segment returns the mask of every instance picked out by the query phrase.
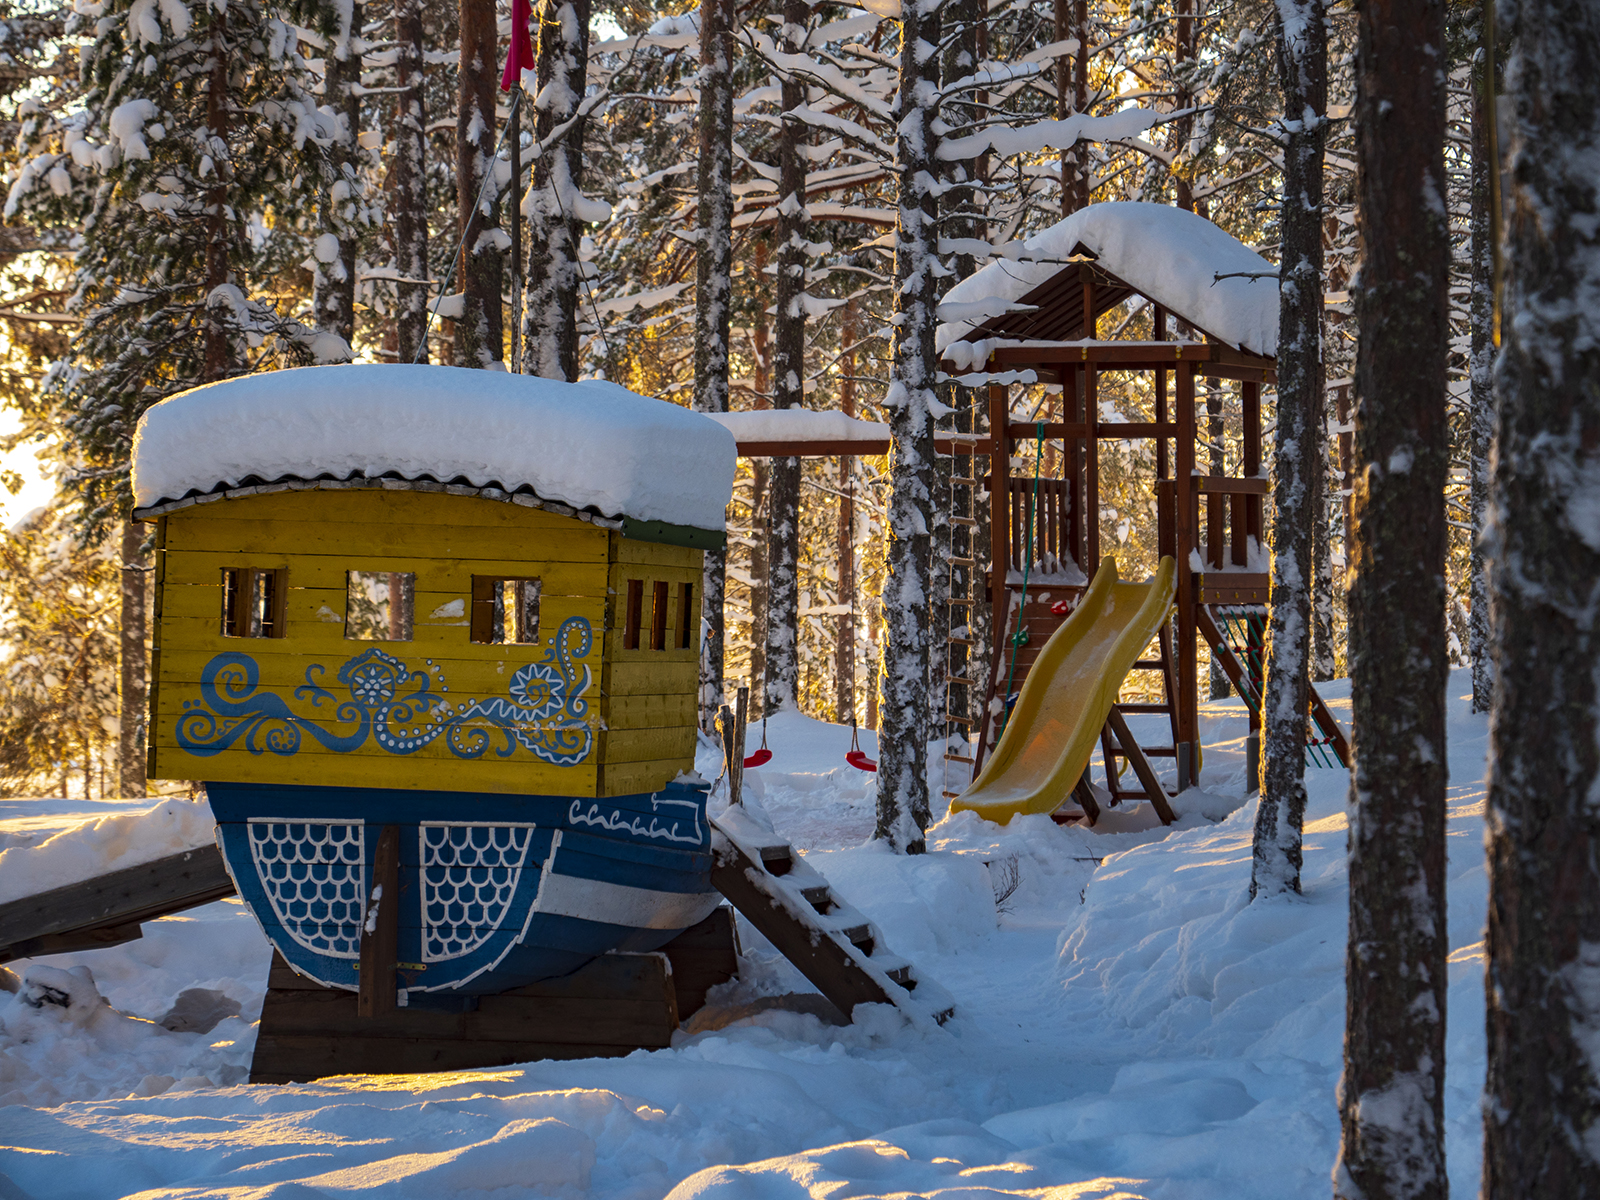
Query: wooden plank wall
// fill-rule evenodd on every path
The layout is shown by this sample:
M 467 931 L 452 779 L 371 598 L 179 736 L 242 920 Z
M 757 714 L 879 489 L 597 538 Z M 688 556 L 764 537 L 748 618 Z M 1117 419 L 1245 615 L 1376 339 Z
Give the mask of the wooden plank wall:
M 335 719 L 337 706 L 351 695 L 338 678 L 339 667 L 367 650 L 378 649 L 434 676 L 431 691 L 452 702 L 505 696 L 517 667 L 542 660 L 563 620 L 577 615 L 591 622 L 594 643 L 585 659 L 595 677 L 589 692 L 592 721 L 598 726 L 611 533 L 586 522 L 504 502 L 420 492 L 351 490 L 272 493 L 194 506 L 163 517 L 158 567 L 160 592 L 152 709 L 152 777 L 594 795 L 600 743 L 583 764 L 554 767 L 522 749 L 507 758 L 457 759 L 440 740 L 410 755 L 388 753 L 371 740 L 351 754 L 330 753 L 306 735 L 293 757 L 234 748 L 204 758 L 185 752 L 175 741 L 175 725 L 186 703 L 200 699 L 201 670 L 219 653 L 247 653 L 261 668 L 256 693 L 275 692 L 295 712 L 337 732 L 354 726 Z M 539 645 L 480 645 L 468 640 L 472 575 L 539 576 L 543 581 Z M 415 573 L 413 640 L 356 642 L 345 638 L 346 577 L 348 571 Z M 235 566 L 286 569 L 286 636 L 279 639 L 222 636 L 222 571 Z M 309 676 L 335 696 L 316 705 L 294 693 L 306 683 Z
M 702 566 L 703 551 L 631 540 L 614 533 L 611 538 L 610 588 L 613 604 L 602 687 L 606 701 L 606 728 L 602 736 L 602 768 L 598 795 L 622 795 L 655 789 L 692 766 L 695 751 Z M 630 581 L 643 582 L 638 648 L 625 648 L 623 635 Z M 659 620 L 654 606 L 664 595 L 667 607 L 664 622 Z M 681 604 L 686 584 L 691 589 L 687 621 Z M 663 645 L 652 646 L 654 630 L 664 630 Z

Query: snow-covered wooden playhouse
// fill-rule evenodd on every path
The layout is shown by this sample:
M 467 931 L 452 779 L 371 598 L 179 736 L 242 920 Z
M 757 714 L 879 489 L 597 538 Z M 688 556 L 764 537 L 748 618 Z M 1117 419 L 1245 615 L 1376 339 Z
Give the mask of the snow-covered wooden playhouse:
M 570 385 L 454 368 L 341 366 L 272 373 L 201 387 L 151 408 L 135 445 L 136 516 L 157 523 L 156 612 L 148 761 L 152 778 L 204 780 L 231 873 L 276 948 L 299 974 L 335 988 L 358 988 L 363 926 L 382 881 L 380 831 L 397 831 L 397 985 L 402 1003 L 430 1005 L 564 974 L 610 949 L 650 950 L 700 921 L 721 901 L 711 883 L 705 785 L 673 782 L 694 767 L 701 560 L 705 547 L 720 545 L 735 461 L 733 437 L 703 416 L 602 383 Z

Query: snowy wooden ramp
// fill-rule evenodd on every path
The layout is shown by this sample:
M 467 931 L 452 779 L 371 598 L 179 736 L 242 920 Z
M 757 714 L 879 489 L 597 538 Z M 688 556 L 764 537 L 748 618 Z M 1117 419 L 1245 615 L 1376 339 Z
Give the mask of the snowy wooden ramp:
M 920 978 L 912 962 L 894 955 L 875 926 L 834 892 L 825 878 L 779 837 L 765 829 L 742 808 L 735 807 L 710 821 L 713 827 L 713 884 L 823 995 L 848 1016 L 858 1004 L 891 1004 L 920 1024 L 931 1020 L 941 1024 L 954 1012 L 954 1000 L 938 983 Z

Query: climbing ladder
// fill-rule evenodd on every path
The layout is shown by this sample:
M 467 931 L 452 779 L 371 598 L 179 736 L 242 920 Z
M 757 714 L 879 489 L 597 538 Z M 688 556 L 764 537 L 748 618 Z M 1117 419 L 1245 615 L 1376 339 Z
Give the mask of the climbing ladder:
M 1252 782 L 1258 777 L 1265 639 L 1268 609 L 1260 604 L 1200 605 L 1198 626 L 1216 658 L 1248 709 L 1250 723 L 1247 775 Z M 1307 738 L 1307 755 L 1313 764 L 1326 767 L 1350 766 L 1349 741 L 1313 685 L 1309 685 L 1311 722 Z
M 893 1005 L 919 1023 L 942 1023 L 954 1013 L 954 999 L 935 982 L 919 978 L 913 963 L 892 953 L 877 928 L 833 891 L 825 878 L 781 839 L 736 804 L 710 822 L 714 830 L 712 883 L 748 921 L 848 1018 L 857 1004 L 876 1003 Z

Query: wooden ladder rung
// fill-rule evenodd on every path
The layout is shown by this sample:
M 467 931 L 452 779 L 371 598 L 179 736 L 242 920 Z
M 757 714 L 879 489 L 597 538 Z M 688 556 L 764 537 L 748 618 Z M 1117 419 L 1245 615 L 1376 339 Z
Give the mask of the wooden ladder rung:
M 961 557 L 951 556 L 945 560 L 951 564 L 967 566 L 972 566 L 976 564 L 976 560 L 969 557 Z
M 951 516 L 948 518 L 951 524 L 958 524 L 971 527 L 977 527 L 979 523 L 977 519 L 967 517 Z
M 968 639 L 951 636 L 946 639 L 951 644 L 958 644 L 970 647 L 976 645 L 975 639 Z
M 957 684 L 967 686 L 976 686 L 976 681 L 962 677 L 951 675 L 947 675 L 945 681 L 948 684 Z
M 1118 703 L 1117 708 L 1126 714 L 1170 714 L 1172 706 L 1166 703 Z
M 961 477 L 951 476 L 950 483 L 958 485 L 971 486 L 976 486 L 977 482 L 974 478 Z
M 965 598 L 956 598 L 952 597 L 947 600 L 947 606 L 971 606 L 976 602 L 971 599 Z
M 944 715 L 947 721 L 970 726 L 975 723 L 970 717 L 960 715 L 947 711 Z
M 967 755 L 960 755 L 947 751 L 944 756 L 945 760 L 965 763 L 970 764 L 974 761 L 974 757 Z

